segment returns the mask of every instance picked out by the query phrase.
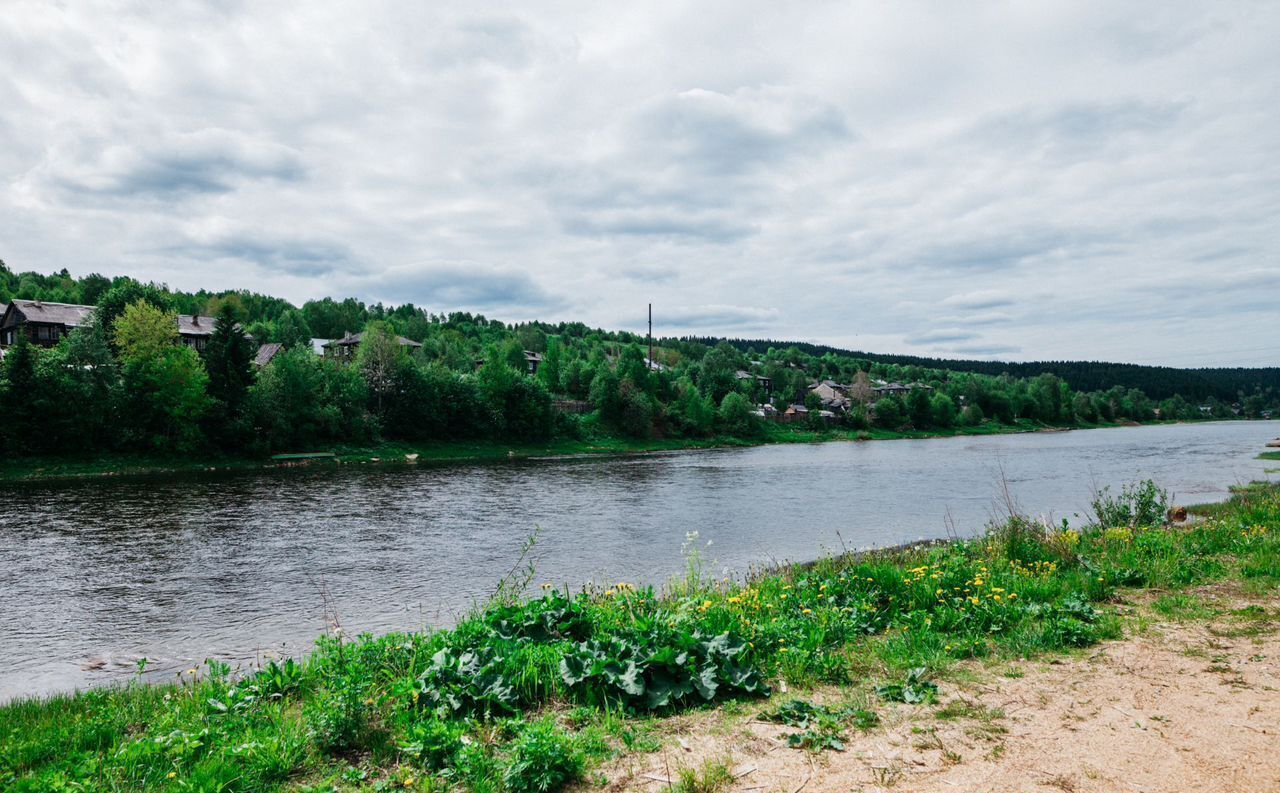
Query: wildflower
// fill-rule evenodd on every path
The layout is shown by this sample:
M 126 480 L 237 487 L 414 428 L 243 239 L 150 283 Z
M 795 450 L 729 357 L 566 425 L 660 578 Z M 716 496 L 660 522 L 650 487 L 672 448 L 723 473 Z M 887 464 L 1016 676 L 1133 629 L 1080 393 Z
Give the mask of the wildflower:
M 169 779 L 173 779 L 177 777 L 177 773 L 173 771 L 172 771 L 167 774 L 167 778 Z
M 731 604 L 738 604 L 742 602 L 742 598 L 737 596 L 733 596 L 728 598 L 727 602 Z
M 812 610 L 807 608 L 806 608 L 802 610 L 802 613 L 806 615 L 812 614 Z
M 553 584 L 545 582 L 541 584 L 541 588 L 544 590 L 548 590 L 552 588 Z
M 779 652 L 783 653 L 787 653 L 789 650 L 785 647 L 780 647 Z

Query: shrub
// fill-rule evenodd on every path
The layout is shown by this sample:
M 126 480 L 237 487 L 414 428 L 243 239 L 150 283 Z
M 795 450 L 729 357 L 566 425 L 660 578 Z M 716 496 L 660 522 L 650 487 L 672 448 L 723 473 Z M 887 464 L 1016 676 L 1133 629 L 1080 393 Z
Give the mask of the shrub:
M 575 745 L 573 739 L 559 728 L 549 717 L 526 727 L 514 744 L 512 759 L 502 778 L 509 793 L 545 793 L 556 790 L 581 777 L 585 764 L 584 754 Z

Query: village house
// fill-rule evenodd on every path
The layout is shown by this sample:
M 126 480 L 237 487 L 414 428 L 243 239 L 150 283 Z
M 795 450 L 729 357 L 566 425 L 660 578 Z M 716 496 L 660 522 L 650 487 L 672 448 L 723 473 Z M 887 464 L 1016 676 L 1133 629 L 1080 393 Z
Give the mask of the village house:
M 828 379 L 816 383 L 810 386 L 809 392 L 815 394 L 819 397 L 824 408 L 833 411 L 845 411 L 850 407 L 851 403 L 848 386 L 840 384 Z
M 313 353 L 318 356 L 325 356 L 325 347 L 334 340 L 325 338 L 311 338 L 309 341 Z
M 542 354 L 527 350 L 522 351 L 527 373 L 531 375 L 535 375 L 543 360 Z M 474 363 L 476 371 L 480 370 L 487 361 L 483 358 L 477 358 Z
M 805 422 L 808 418 L 809 412 L 808 408 L 801 404 L 792 404 L 787 407 L 778 418 L 779 423 L 787 424 Z
M 179 335 L 182 344 L 193 348 L 202 355 L 216 328 L 217 318 L 208 316 L 178 314 L 177 319 Z
M 325 357 L 335 359 L 342 362 L 349 362 L 354 360 L 361 342 L 364 336 L 364 332 L 353 334 L 347 332 L 342 339 L 338 339 L 323 345 Z M 400 346 L 412 349 L 421 348 L 423 344 L 401 336 L 396 337 Z
M 94 306 L 47 302 L 39 300 L 15 300 L 8 304 L 0 318 L 0 345 L 9 346 L 17 343 L 20 335 L 25 335 L 32 344 L 43 347 L 55 347 L 61 338 L 75 329 L 88 324 L 95 310 Z
M 284 345 L 280 343 L 265 343 L 259 347 L 253 361 L 254 365 L 260 369 L 270 364 L 273 359 L 283 350 Z
M 765 394 L 768 395 L 772 393 L 772 379 L 761 375 L 757 375 L 743 370 L 736 370 L 735 375 L 736 379 L 740 381 L 754 381 L 754 384 L 762 388 Z

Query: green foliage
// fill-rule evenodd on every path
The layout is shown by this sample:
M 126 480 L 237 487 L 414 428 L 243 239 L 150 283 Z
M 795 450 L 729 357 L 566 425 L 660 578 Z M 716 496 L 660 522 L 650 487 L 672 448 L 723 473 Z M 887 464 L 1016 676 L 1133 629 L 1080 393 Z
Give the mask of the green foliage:
M 876 694 L 887 701 L 900 702 L 911 704 L 929 704 L 936 701 L 938 686 L 927 678 L 927 670 L 921 666 L 910 670 L 903 681 L 881 685 L 876 688 Z
M 1105 527 L 1127 526 L 1131 527 L 1160 525 L 1164 521 L 1170 505 L 1169 494 L 1150 480 L 1139 483 L 1123 485 L 1119 495 L 1113 495 L 1108 485 L 1095 494 L 1091 502 L 1093 521 Z
M 799 728 L 800 732 L 787 734 L 787 742 L 790 747 L 821 751 L 826 749 L 844 751 L 845 728 L 849 723 L 861 730 L 870 730 L 879 724 L 879 716 L 872 711 L 853 707 L 834 708 L 814 704 L 801 700 L 793 700 L 758 715 L 762 720 Z
M 560 790 L 563 786 L 581 778 L 585 765 L 585 755 L 577 748 L 573 739 L 556 725 L 554 721 L 546 718 L 526 727 L 515 741 L 512 750 L 513 758 L 503 774 L 503 781 L 509 793 L 547 793 Z
M 686 704 L 698 698 L 708 702 L 720 696 L 767 693 L 768 688 L 750 663 L 747 642 L 728 632 L 710 637 L 697 630 L 655 624 L 647 630 L 618 631 L 605 638 L 582 642 L 565 654 L 560 664 L 560 675 L 570 691 L 598 704 L 620 702 L 636 710 L 659 710 Z

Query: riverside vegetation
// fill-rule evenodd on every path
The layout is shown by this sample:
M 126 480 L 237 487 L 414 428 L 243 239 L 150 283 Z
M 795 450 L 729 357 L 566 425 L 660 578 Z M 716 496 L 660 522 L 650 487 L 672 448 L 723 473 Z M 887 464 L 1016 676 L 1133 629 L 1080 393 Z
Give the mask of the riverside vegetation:
M 1166 601 L 1192 585 L 1227 580 L 1261 595 L 1280 587 L 1280 488 L 1262 483 L 1239 489 L 1228 502 L 1203 507 L 1191 525 L 1165 525 L 1166 495 L 1150 481 L 1095 497 L 1091 523 L 1076 530 L 1013 513 L 978 538 L 867 555 L 845 555 L 729 581 L 708 576 L 693 535 L 687 549 L 688 571 L 661 591 L 621 583 L 572 593 L 544 586 L 540 596 L 521 596 L 536 580 L 530 567 L 519 564 L 488 603 L 450 629 L 349 638 L 336 626 L 305 660 L 275 659 L 238 671 L 213 659 L 169 684 L 134 684 L 9 703 L 0 708 L 0 787 L 11 790 L 398 790 L 553 791 L 575 782 L 604 782 L 598 769 L 612 757 L 660 749 L 663 718 L 692 708 L 743 707 L 796 730 L 787 740 L 798 751 L 839 751 L 851 731 L 876 729 L 879 703 L 903 702 L 917 708 L 933 708 L 949 679 L 974 663 L 1064 652 L 1121 636 L 1125 623 L 1117 607 L 1134 589 L 1163 589 Z M 725 768 L 680 769 L 677 790 L 720 790 L 733 778 Z M 812 704 L 803 693 L 816 686 L 834 686 L 848 694 L 848 706 Z
M 0 262 L 0 303 L 19 298 L 97 305 L 95 320 L 44 351 L 21 341 L 9 349 L 0 370 L 0 441 L 8 451 L 0 477 L 248 463 L 275 453 L 347 450 L 357 457 L 387 456 L 394 449 L 443 459 L 474 450 L 476 456 L 655 448 L 851 437 L 882 437 L 1026 430 L 1161 420 L 1256 417 L 1280 408 L 1280 369 L 1189 370 L 1093 364 L 1008 364 L 1024 377 L 993 373 L 993 362 L 928 361 L 782 343 L 658 338 L 651 366 L 643 337 L 568 322 L 508 324 L 467 313 L 433 314 L 410 304 L 394 307 L 324 299 L 297 306 L 250 292 L 184 293 L 126 278 L 13 273 Z M 177 344 L 174 312 L 215 315 L 216 330 L 202 353 Z M 853 403 L 830 422 L 816 416 L 821 403 L 808 384 L 826 379 L 853 385 Z M 366 334 L 349 366 L 312 354 L 310 336 L 336 337 L 359 330 Z M 781 426 L 758 419 L 755 407 L 768 400 L 781 408 L 799 400 L 814 408 L 807 424 Z M 907 395 L 878 397 L 870 388 L 871 378 L 920 384 Z M 260 371 L 252 363 L 259 342 L 278 342 L 286 348 Z M 542 356 L 536 372 L 530 373 L 525 351 Z M 397 335 L 422 343 L 411 351 L 397 342 Z

